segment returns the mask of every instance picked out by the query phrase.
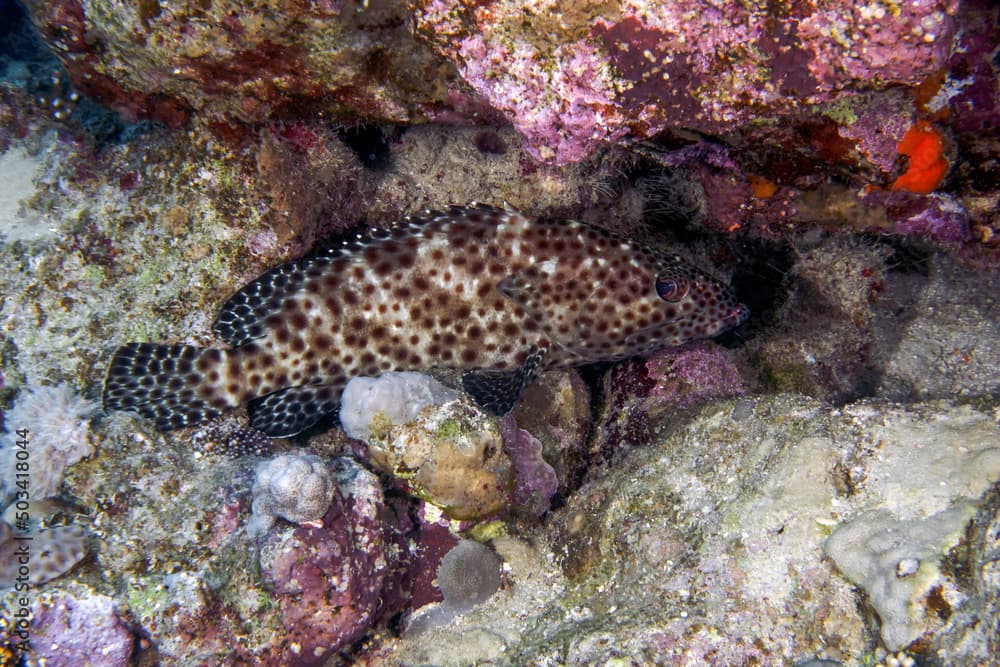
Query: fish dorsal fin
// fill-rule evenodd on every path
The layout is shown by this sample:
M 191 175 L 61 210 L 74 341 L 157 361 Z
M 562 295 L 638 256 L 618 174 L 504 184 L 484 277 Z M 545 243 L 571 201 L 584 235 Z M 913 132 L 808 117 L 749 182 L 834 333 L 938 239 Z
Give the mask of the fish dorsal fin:
M 489 370 L 471 371 L 463 375 L 462 382 L 464 390 L 471 395 L 478 405 L 494 415 L 503 416 L 511 410 L 523 394 L 525 390 L 536 378 L 545 352 L 540 350 L 531 354 L 522 366 L 510 371 Z
M 339 257 L 352 255 L 359 252 L 369 245 L 412 233 L 429 225 L 464 217 L 491 216 L 501 219 L 511 211 L 476 202 L 465 205 L 452 205 L 443 210 L 428 210 L 417 216 L 407 216 L 395 223 L 385 227 L 369 229 L 343 240 L 315 255 L 291 261 L 271 269 L 230 297 L 221 309 L 213 328 L 218 337 L 234 347 L 267 335 L 263 319 L 280 310 L 282 299 L 302 288 L 309 278 L 320 274 L 325 267 Z
M 285 263 L 270 270 L 232 295 L 222 307 L 212 329 L 216 335 L 232 346 L 239 346 L 265 335 L 266 329 L 263 320 L 269 315 L 279 311 L 283 298 L 301 288 L 310 274 L 310 269 L 320 268 L 331 260 L 331 253 L 315 257 L 310 257 Z

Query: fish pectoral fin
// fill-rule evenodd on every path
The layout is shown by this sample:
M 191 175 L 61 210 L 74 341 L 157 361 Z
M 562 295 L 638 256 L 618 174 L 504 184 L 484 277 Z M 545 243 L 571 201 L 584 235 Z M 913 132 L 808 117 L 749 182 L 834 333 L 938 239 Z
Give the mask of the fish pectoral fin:
M 561 267 L 549 261 L 524 269 L 503 279 L 498 286 L 499 291 L 514 303 L 524 309 L 527 314 L 545 333 L 549 340 L 561 347 L 571 348 L 577 345 L 579 332 L 576 323 L 591 292 L 589 281 L 579 277 L 579 267 Z M 552 294 L 558 292 L 562 300 L 557 306 L 546 300 L 546 294 Z
M 471 371 L 464 374 L 461 381 L 464 389 L 485 410 L 497 416 L 502 416 L 511 411 L 526 389 L 537 378 L 544 351 L 535 351 L 520 368 L 509 371 L 489 370 Z
M 342 386 L 338 385 L 306 385 L 286 388 L 252 400 L 247 405 L 251 426 L 272 437 L 291 437 L 316 424 L 324 417 L 337 409 Z

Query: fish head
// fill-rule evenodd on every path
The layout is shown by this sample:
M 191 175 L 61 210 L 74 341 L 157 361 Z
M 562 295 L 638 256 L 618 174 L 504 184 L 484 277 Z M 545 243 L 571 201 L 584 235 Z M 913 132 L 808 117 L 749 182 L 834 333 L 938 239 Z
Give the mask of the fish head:
M 580 364 L 642 355 L 697 339 L 713 337 L 744 322 L 749 314 L 748 308 L 740 303 L 728 285 L 678 256 L 643 247 L 618 238 L 604 239 L 594 232 L 590 246 L 580 243 L 578 252 L 553 257 L 523 267 L 499 283 L 499 290 L 522 310 L 544 337 L 540 345 L 548 350 L 547 365 Z
M 664 319 L 654 318 L 654 324 L 648 328 L 656 340 L 667 346 L 678 345 L 691 340 L 714 337 L 743 323 L 749 316 L 749 309 L 738 301 L 730 286 L 675 255 L 670 255 L 661 262 L 645 298 L 654 302 L 654 311 L 662 313 Z

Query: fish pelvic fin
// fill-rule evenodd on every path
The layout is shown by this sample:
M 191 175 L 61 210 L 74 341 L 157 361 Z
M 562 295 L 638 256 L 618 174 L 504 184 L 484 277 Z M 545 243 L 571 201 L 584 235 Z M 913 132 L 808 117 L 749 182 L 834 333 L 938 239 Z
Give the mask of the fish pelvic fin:
M 157 430 L 165 431 L 194 425 L 218 416 L 226 409 L 240 404 L 239 398 L 226 394 L 223 380 L 227 354 L 226 350 L 197 348 L 193 346 L 144 343 L 129 343 L 118 348 L 113 355 L 106 375 L 102 397 L 105 410 L 134 411 L 155 421 Z
M 337 410 L 343 385 L 315 385 L 290 387 L 252 400 L 248 404 L 251 426 L 271 437 L 291 437 L 309 428 Z

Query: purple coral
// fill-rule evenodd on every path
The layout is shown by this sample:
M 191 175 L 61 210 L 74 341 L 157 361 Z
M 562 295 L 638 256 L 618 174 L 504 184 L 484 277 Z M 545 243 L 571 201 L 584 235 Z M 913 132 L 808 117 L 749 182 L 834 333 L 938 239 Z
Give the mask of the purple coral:
M 663 351 L 644 362 L 647 375 L 656 382 L 649 395 L 660 409 L 690 407 L 714 398 L 738 396 L 746 393 L 746 386 L 741 377 L 739 370 L 727 350 L 716 344 L 700 342 Z
M 840 126 L 838 131 L 841 136 L 854 142 L 857 149 L 866 159 L 883 172 L 891 173 L 899 157 L 897 145 L 907 131 L 914 125 L 915 110 L 911 94 L 900 90 L 890 90 L 877 93 L 871 93 L 846 100 L 850 105 L 855 117 L 853 121 Z
M 552 496 L 558 491 L 559 483 L 555 470 L 542 457 L 542 443 L 525 430 L 518 427 L 514 417 L 510 414 L 502 420 L 501 431 L 505 448 L 512 461 L 515 476 L 514 507 L 531 516 L 540 516 L 549 510 Z
M 112 598 L 100 595 L 78 598 L 65 593 L 40 599 L 32 605 L 33 621 L 31 644 L 36 660 L 42 664 L 59 665 L 63 667 L 125 667 L 131 663 L 134 641 L 134 637 L 117 612 Z
M 971 237 L 969 214 L 960 203 L 948 194 L 933 193 L 926 195 L 903 192 L 889 192 L 874 190 L 866 195 L 863 200 L 866 206 L 885 208 L 887 220 L 892 226 L 892 230 L 896 233 L 946 245 L 957 245 L 968 241 Z
M 669 127 L 688 127 L 708 132 L 729 131 L 754 118 L 796 115 L 804 105 L 840 99 L 848 91 L 863 91 L 891 84 L 915 85 L 946 64 L 957 28 L 958 0 L 921 0 L 903 5 L 825 3 L 797 5 L 778 18 L 767 7 L 734 2 L 626 0 L 612 16 L 564 10 L 551 21 L 524 21 L 524 3 L 501 3 L 484 12 L 454 0 L 427 0 L 417 6 L 417 30 L 457 67 L 465 81 L 525 135 L 530 154 L 557 165 L 581 159 L 602 142 L 629 137 L 650 137 Z
M 559 164 L 580 161 L 602 142 L 621 138 L 626 132 L 615 112 L 613 83 L 604 58 L 585 40 L 560 46 L 547 56 L 537 53 L 528 41 L 505 45 L 474 34 L 460 44 L 456 52 L 456 61 L 467 82 L 488 100 L 494 108 L 501 110 L 526 138 L 526 150 L 535 158 Z
M 799 21 L 798 34 L 812 54 L 808 69 L 822 86 L 829 89 L 842 88 L 847 80 L 917 84 L 927 75 L 943 66 L 950 54 L 956 26 L 954 18 L 959 6 L 958 0 L 913 0 L 899 5 L 840 3 L 825 3 Z
M 908 236 L 915 236 L 946 244 L 959 244 L 971 239 L 969 214 L 952 196 L 945 194 L 931 194 L 911 198 L 904 210 L 895 222 L 895 231 Z

